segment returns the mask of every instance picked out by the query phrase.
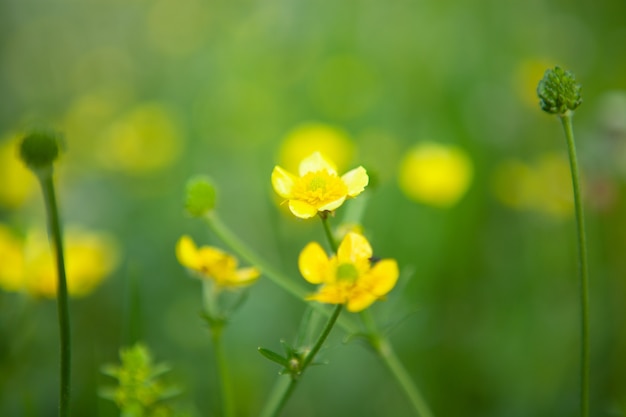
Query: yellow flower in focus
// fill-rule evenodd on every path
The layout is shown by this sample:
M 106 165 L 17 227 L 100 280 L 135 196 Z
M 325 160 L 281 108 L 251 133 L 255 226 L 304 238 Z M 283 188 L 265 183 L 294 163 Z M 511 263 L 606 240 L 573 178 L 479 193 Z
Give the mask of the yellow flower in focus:
M 176 247 L 176 255 L 179 262 L 185 267 L 197 273 L 201 278 L 213 280 L 219 287 L 238 287 L 247 285 L 253 282 L 259 277 L 260 273 L 257 268 L 251 267 L 238 269 L 237 260 L 232 256 L 214 247 L 204 246 L 198 248 L 189 236 L 185 235 L 178 240 Z
M 350 232 L 345 237 L 339 246 L 337 254 L 329 258 L 320 245 L 315 242 L 310 243 L 304 248 L 299 257 L 299 269 L 304 278 L 312 284 L 323 284 L 317 292 L 306 299 L 333 304 L 347 304 L 348 311 L 357 312 L 364 310 L 377 300 L 385 296 L 396 284 L 399 274 L 397 263 L 392 259 L 384 259 L 372 264 L 372 249 L 368 241 L 361 234 Z
M 401 163 L 399 174 L 399 184 L 402 191 L 410 198 L 416 201 L 442 208 L 452 207 L 466 192 L 471 182 L 473 174 L 473 169 L 471 161 L 465 152 L 458 147 L 428 142 L 424 142 L 412 148 L 405 156 Z
M 25 291 L 36 297 L 52 298 L 56 297 L 58 281 L 56 261 L 51 250 L 47 236 L 43 233 L 36 231 L 29 233 L 25 240 L 17 238 L 3 226 L 0 230 L 0 287 L 7 291 Z M 115 244 L 111 238 L 102 233 L 88 232 L 77 228 L 69 227 L 65 236 L 65 266 L 68 290 L 68 294 L 73 297 L 83 297 L 91 293 L 116 268 L 118 261 L 118 252 Z
M 300 162 L 306 157 L 317 151 L 326 156 L 335 163 L 338 169 L 345 169 L 353 158 L 355 151 L 354 145 L 347 132 L 333 126 L 319 123 L 306 123 L 298 126 L 288 133 L 280 146 L 279 161 L 279 165 L 290 171 L 296 171 Z
M 360 166 L 348 172 L 342 176 L 338 176 L 336 168 L 318 152 L 315 152 L 300 162 L 299 169 L 299 178 L 279 166 L 274 167 L 271 178 L 273 187 L 277 194 L 288 201 L 289 208 L 295 216 L 306 219 L 314 216 L 319 212 L 336 210 L 348 198 L 354 197 L 360 194 L 368 184 L 369 179 L 365 169 Z
M 176 160 L 180 153 L 182 145 L 182 135 L 179 127 L 173 115 L 166 107 L 156 103 L 148 103 L 138 106 L 111 126 L 106 133 L 101 148 L 101 154 L 103 162 L 108 168 L 135 174 L 148 174 L 162 169 L 170 165 Z
M 0 206 L 8 208 L 15 208 L 21 206 L 33 193 L 37 187 L 36 178 L 20 159 L 18 155 L 18 136 L 0 141 L 0 178 L 2 183 L 0 187 Z

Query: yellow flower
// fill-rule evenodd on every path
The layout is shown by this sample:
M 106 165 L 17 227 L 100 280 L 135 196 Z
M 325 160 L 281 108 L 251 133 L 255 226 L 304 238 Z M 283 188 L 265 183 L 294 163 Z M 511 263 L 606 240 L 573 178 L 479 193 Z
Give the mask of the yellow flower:
M 539 156 L 534 163 L 530 164 L 515 160 L 508 160 L 501 163 L 495 171 L 494 186 L 494 193 L 501 202 L 511 207 L 522 210 L 532 210 L 545 213 L 557 217 L 567 218 L 572 215 L 573 199 L 569 162 L 566 156 L 555 153 L 546 153 Z
M 0 206 L 8 208 L 16 208 L 21 206 L 36 190 L 37 185 L 36 178 L 33 174 L 20 159 L 18 155 L 18 136 L 10 137 L 0 139 L 0 176 L 2 183 L 0 187 Z
M 464 151 L 459 148 L 430 142 L 422 142 L 409 151 L 404 158 L 401 164 L 399 174 L 399 184 L 402 191 L 410 198 L 416 201 L 444 208 L 453 206 L 466 193 L 472 178 L 472 166 L 471 161 Z
M 101 146 L 100 155 L 105 166 L 114 170 L 127 172 L 131 174 L 144 175 L 151 174 L 167 167 L 176 161 L 180 154 L 183 146 L 183 135 L 174 114 L 166 107 L 158 103 L 144 103 L 136 107 L 110 126 L 104 135 Z
M 272 185 L 277 194 L 288 201 L 289 208 L 294 215 L 300 218 L 310 218 L 319 212 L 336 210 L 348 198 L 355 197 L 363 191 L 369 180 L 366 170 L 360 166 L 348 172 L 342 176 L 338 176 L 335 167 L 318 152 L 315 152 L 300 162 L 298 178 L 279 166 L 275 167 L 272 173 Z
M 237 260 L 232 256 L 214 247 L 204 246 L 198 248 L 189 236 L 185 235 L 178 240 L 176 247 L 176 255 L 179 262 L 184 266 L 197 273 L 201 278 L 213 280 L 218 286 L 225 287 L 238 287 L 250 284 L 258 278 L 260 274 L 257 268 L 251 267 L 238 269 Z
M 384 259 L 372 264 L 372 249 L 367 239 L 358 233 L 350 232 L 345 237 L 340 244 L 337 254 L 329 258 L 320 245 L 315 242 L 310 243 L 304 248 L 299 257 L 299 269 L 304 278 L 312 284 L 323 284 L 317 292 L 306 299 L 333 304 L 347 304 L 347 309 L 352 312 L 359 312 L 369 307 L 372 303 L 386 295 L 395 285 L 399 275 L 397 263 L 392 259 Z
M 5 227 L 0 225 L 0 288 L 9 291 L 25 291 L 36 297 L 52 298 L 56 297 L 58 281 L 56 263 L 47 236 L 39 231 L 31 231 L 24 241 L 14 235 Z M 91 293 L 116 267 L 118 260 L 117 249 L 112 239 L 101 233 L 89 232 L 73 227 L 69 227 L 65 237 L 65 266 L 68 290 L 68 294 L 73 297 L 83 297 Z

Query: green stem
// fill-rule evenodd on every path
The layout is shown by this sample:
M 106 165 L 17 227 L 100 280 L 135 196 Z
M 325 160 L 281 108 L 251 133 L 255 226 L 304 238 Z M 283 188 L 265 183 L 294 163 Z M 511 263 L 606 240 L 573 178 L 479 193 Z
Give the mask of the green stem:
M 37 175 L 41 185 L 48 219 L 49 231 L 52 240 L 55 253 L 58 276 L 57 298 L 58 316 L 60 331 L 60 383 L 59 416 L 64 417 L 69 416 L 70 390 L 71 352 L 70 322 L 66 273 L 65 268 L 62 232 L 53 180 L 52 169 Z
M 328 216 L 326 212 L 323 212 L 319 214 L 320 219 L 321 218 L 325 233 L 328 242 L 331 247 L 332 251 L 336 254 L 338 250 L 338 246 L 330 227 L 329 223 L 328 222 Z
M 219 218 L 214 212 L 205 217 L 208 226 L 214 233 L 242 259 L 260 269 L 261 273 L 280 287 L 300 300 L 304 300 L 310 291 L 282 274 L 268 264 L 257 254 L 243 243 Z M 348 317 L 342 316 L 339 320 L 337 324 L 350 333 L 356 333 L 359 331 L 356 323 Z M 325 315 L 329 317 L 329 312 L 321 304 L 312 303 L 313 308 Z
M 281 386 L 281 390 L 277 394 L 282 397 L 273 400 L 273 408 L 267 407 L 267 409 L 263 411 L 262 417 L 277 417 L 284 406 L 293 393 L 298 382 L 306 369 L 312 362 L 324 343 L 337 320 L 343 308 L 343 304 L 337 304 L 333 312 L 312 348 L 306 355 L 299 367 L 299 371 L 297 375 L 292 375 L 288 386 L 285 387 Z
M 560 116 L 560 118 L 566 138 L 568 148 L 572 180 L 577 227 L 579 260 L 581 316 L 581 394 L 581 417 L 587 417 L 589 414 L 589 390 L 590 368 L 589 305 L 589 286 L 586 239 L 579 173 L 578 163 L 576 153 L 572 124 L 572 116 L 570 111 Z
M 380 334 L 368 308 L 360 313 L 369 334 L 371 346 L 375 349 L 383 363 L 393 376 L 409 400 L 417 415 L 423 417 L 433 417 L 433 414 L 422 395 L 420 391 L 414 383 L 411 377 L 395 353 L 389 340 L 384 336 Z
M 231 381 L 222 341 L 222 333 L 223 329 L 222 325 L 216 325 L 211 328 L 212 341 L 214 349 L 215 358 L 217 365 L 220 379 L 222 402 L 222 412 L 224 417 L 232 417 L 235 415 L 234 408 L 234 401 Z

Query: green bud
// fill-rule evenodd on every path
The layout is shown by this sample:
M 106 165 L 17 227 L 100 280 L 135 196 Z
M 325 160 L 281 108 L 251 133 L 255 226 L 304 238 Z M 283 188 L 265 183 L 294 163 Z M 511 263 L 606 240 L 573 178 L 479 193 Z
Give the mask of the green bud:
M 539 83 L 537 87 L 537 93 L 540 100 L 540 105 L 543 110 L 551 114 L 563 115 L 568 111 L 574 111 L 582 102 L 581 93 L 581 86 L 577 84 L 573 74 L 556 66 L 555 68 L 546 70 L 543 78 Z
M 200 175 L 189 180 L 186 187 L 186 195 L 185 208 L 190 215 L 194 217 L 200 217 L 211 211 L 215 208 L 216 193 L 215 188 L 209 178 Z
M 60 152 L 61 142 L 61 138 L 59 134 L 51 131 L 33 131 L 24 137 L 20 145 L 20 156 L 27 166 L 34 171 L 38 171 L 44 169 L 52 167 L 53 162 L 57 159 Z

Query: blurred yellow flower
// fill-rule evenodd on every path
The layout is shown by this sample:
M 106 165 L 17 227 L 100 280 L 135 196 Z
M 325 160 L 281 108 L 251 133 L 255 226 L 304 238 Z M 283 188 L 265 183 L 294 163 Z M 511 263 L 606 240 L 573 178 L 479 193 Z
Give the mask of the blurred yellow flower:
M 497 168 L 494 175 L 494 192 L 497 198 L 504 204 L 517 209 L 541 212 L 557 217 L 568 217 L 572 214 L 573 206 L 573 195 L 569 164 L 568 160 L 565 155 L 554 153 L 547 153 L 539 156 L 535 163 L 528 164 L 515 160 L 503 161 Z
M 112 125 L 105 134 L 101 150 L 102 161 L 108 168 L 135 174 L 149 174 L 167 167 L 177 159 L 180 153 L 183 139 L 178 125 L 172 113 L 163 105 L 156 103 L 144 103 L 135 108 Z
M 58 282 L 56 262 L 55 258 L 52 253 L 47 236 L 39 231 L 33 231 L 28 234 L 25 240 L 17 237 L 6 227 L 0 225 L 0 287 L 6 291 L 25 291 L 36 297 L 55 298 Z M 91 293 L 115 268 L 118 262 L 118 253 L 116 245 L 110 237 L 102 233 L 88 232 L 78 228 L 69 227 L 65 236 L 65 262 L 68 292 L 71 297 L 82 297 Z
M 4 138 L 0 143 L 0 177 L 2 184 L 0 187 L 0 206 L 8 208 L 16 208 L 22 205 L 33 193 L 36 189 L 37 185 L 36 178 L 20 159 L 18 155 L 18 136 Z
M 253 282 L 259 277 L 260 273 L 257 268 L 251 267 L 238 269 L 237 259 L 217 248 L 207 246 L 197 247 L 192 239 L 189 236 L 185 235 L 178 240 L 176 247 L 176 255 L 179 262 L 185 267 L 193 271 L 201 278 L 212 280 L 220 287 L 238 287 L 247 285 Z
M 422 142 L 411 149 L 406 153 L 401 163 L 399 171 L 399 185 L 404 194 L 415 201 L 443 208 L 452 207 L 465 194 L 471 182 L 473 174 L 473 168 L 469 156 L 461 149 L 455 146 L 439 144 L 432 142 Z
M 289 208 L 294 215 L 300 218 L 310 218 L 319 212 L 336 210 L 348 198 L 354 197 L 360 194 L 368 184 L 369 179 L 365 169 L 360 166 L 348 172 L 342 176 L 338 176 L 336 168 L 318 152 L 314 153 L 302 160 L 299 167 L 299 178 L 279 166 L 275 166 L 271 179 L 273 187 L 277 194 L 288 201 Z
M 377 300 L 385 296 L 396 284 L 399 274 L 397 263 L 392 259 L 384 259 L 372 264 L 372 249 L 368 241 L 361 234 L 350 232 L 345 237 L 339 246 L 337 254 L 329 258 L 320 245 L 315 242 L 311 242 L 303 249 L 298 260 L 300 272 L 307 281 L 313 284 L 323 284 L 317 292 L 306 299 L 333 304 L 347 304 L 348 311 L 357 312 L 364 310 Z
M 336 127 L 320 123 L 305 123 L 298 126 L 288 133 L 280 146 L 279 157 L 279 165 L 290 171 L 296 171 L 300 162 L 306 157 L 317 151 L 326 156 L 335 163 L 338 169 L 342 170 L 346 168 L 354 156 L 355 148 L 353 143 L 347 132 Z

